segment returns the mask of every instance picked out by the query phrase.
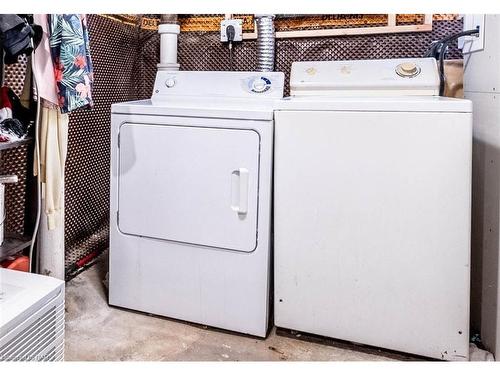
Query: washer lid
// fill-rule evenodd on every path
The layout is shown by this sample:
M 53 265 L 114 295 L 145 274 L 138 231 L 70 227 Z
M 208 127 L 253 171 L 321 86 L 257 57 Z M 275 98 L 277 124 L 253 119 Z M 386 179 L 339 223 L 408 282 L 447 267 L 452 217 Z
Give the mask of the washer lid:
M 436 60 L 432 58 L 410 58 L 406 59 L 366 60 L 293 62 L 291 72 L 290 85 L 291 95 L 295 96 L 312 95 L 347 96 L 397 96 L 420 95 L 438 95 L 439 89 L 439 78 Z
M 472 102 L 469 100 L 435 96 L 414 96 L 382 97 L 339 97 L 317 96 L 306 96 L 302 97 L 288 97 L 276 103 L 276 110 L 330 111 L 383 112 L 457 112 L 472 113 Z

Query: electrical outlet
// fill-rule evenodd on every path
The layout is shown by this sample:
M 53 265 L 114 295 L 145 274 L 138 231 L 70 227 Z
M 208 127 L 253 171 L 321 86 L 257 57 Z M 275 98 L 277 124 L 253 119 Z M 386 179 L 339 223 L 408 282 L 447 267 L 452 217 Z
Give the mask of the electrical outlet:
M 468 30 L 473 29 L 479 26 L 479 36 L 466 36 L 459 38 L 458 42 L 458 46 L 462 51 L 463 54 L 466 54 L 474 52 L 484 50 L 484 40 L 485 18 L 485 14 L 472 14 L 470 15 L 463 15 L 463 30 Z
M 235 30 L 234 42 L 242 41 L 242 20 L 240 19 L 228 19 L 221 21 L 221 42 L 228 42 L 227 33 L 226 35 L 226 30 L 229 25 L 233 26 Z

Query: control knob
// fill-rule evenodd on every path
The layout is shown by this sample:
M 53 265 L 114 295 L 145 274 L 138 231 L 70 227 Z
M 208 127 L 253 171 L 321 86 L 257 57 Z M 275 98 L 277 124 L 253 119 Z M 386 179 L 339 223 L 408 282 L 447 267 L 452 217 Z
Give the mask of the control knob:
M 413 77 L 417 76 L 420 72 L 420 67 L 416 64 L 412 62 L 406 62 L 399 64 L 396 68 L 396 73 L 401 76 L 404 77 Z
M 168 78 L 167 78 L 165 82 L 166 87 L 171 88 L 175 86 L 176 82 L 176 80 L 172 77 Z
M 257 78 L 259 79 L 255 79 L 252 84 L 252 90 L 259 93 L 266 91 L 268 83 L 263 79 L 261 78 Z

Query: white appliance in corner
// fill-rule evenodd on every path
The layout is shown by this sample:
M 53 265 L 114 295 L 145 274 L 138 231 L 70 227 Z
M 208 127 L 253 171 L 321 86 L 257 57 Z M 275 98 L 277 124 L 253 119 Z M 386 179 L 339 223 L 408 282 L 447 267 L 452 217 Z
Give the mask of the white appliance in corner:
M 65 326 L 64 295 L 64 281 L 47 276 L 0 268 L 0 361 L 59 361 L 64 359 L 64 330 Z
M 471 101 L 437 97 L 439 81 L 435 59 L 397 59 L 372 61 L 296 62 L 292 66 L 290 86 L 292 97 L 282 101 L 275 114 L 274 213 L 275 293 L 275 325 L 281 327 L 414 354 L 448 360 L 467 360 L 469 353 L 469 317 L 472 108 Z
M 283 73 L 159 71 L 152 99 L 112 105 L 110 261 L 109 304 L 262 337 L 267 335 L 269 314 L 270 268 L 270 226 L 272 174 L 273 116 L 274 102 L 283 96 Z

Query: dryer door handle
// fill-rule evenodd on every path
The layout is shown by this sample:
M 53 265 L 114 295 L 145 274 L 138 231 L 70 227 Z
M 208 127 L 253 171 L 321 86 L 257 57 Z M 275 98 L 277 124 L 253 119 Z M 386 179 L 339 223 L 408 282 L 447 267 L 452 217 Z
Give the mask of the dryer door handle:
M 231 208 L 239 214 L 246 214 L 248 211 L 248 195 L 249 173 L 248 169 L 244 168 L 240 168 L 232 172 L 232 197 Z
M 248 189 L 249 175 L 249 171 L 245 168 L 239 168 L 239 178 L 240 182 L 239 197 L 239 208 L 238 213 L 241 214 L 246 214 L 248 210 Z

